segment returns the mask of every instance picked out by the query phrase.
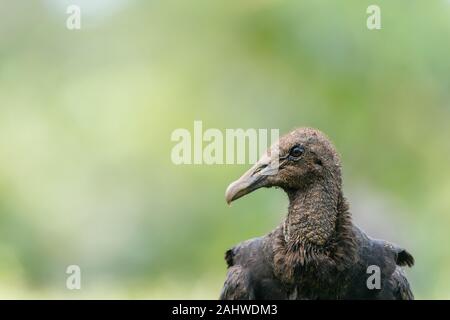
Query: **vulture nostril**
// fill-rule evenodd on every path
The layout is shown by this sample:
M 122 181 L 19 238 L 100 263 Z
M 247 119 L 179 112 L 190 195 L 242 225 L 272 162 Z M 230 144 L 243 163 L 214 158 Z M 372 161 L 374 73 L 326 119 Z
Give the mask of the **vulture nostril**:
M 263 164 L 259 166 L 258 166 L 254 172 L 252 173 L 255 174 L 259 172 L 263 169 L 267 167 L 269 165 L 267 164 Z

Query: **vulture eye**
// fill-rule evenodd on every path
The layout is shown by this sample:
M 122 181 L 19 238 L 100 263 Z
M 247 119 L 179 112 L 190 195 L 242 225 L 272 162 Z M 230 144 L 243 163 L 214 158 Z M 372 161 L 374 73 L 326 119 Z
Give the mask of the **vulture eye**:
M 301 146 L 297 146 L 299 145 L 292 147 L 289 154 L 292 157 L 297 158 L 301 156 L 304 152 L 304 148 Z

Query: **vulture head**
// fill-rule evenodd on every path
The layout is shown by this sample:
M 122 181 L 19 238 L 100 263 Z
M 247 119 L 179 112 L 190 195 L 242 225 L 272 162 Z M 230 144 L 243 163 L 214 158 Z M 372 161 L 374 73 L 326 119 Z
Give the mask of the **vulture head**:
M 281 188 L 289 194 L 293 194 L 299 191 L 305 191 L 309 188 L 317 183 L 330 187 L 340 189 L 341 181 L 340 159 L 333 145 L 325 135 L 318 130 L 310 128 L 300 128 L 294 130 L 280 138 L 278 142 L 274 143 L 256 163 L 237 180 L 231 183 L 227 188 L 225 197 L 228 204 L 237 199 L 257 189 L 264 187 L 277 187 Z

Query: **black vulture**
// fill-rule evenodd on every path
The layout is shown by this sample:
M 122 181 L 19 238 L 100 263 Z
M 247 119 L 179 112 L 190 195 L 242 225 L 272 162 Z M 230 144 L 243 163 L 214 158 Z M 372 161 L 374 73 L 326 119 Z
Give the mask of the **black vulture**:
M 402 266 L 411 266 L 415 263 L 412 255 L 404 249 L 387 241 L 370 238 L 359 228 L 353 224 L 347 201 L 343 194 L 342 187 L 340 158 L 330 140 L 320 131 L 310 128 L 299 128 L 280 138 L 249 171 L 228 187 L 225 200 L 229 203 L 261 187 L 278 187 L 285 191 L 289 200 L 288 212 L 283 222 L 267 235 L 242 242 L 226 252 L 225 257 L 228 267 L 228 271 L 220 299 L 413 299 L 414 297 Z M 278 166 L 274 165 L 274 157 L 278 157 Z

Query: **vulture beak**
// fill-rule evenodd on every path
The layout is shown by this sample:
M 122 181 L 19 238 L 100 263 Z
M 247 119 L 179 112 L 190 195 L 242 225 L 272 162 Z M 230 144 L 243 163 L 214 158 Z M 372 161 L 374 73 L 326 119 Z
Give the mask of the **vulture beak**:
M 262 187 L 269 187 L 268 178 L 269 176 L 274 175 L 278 172 L 278 162 L 274 164 L 271 160 L 271 157 L 266 153 L 262 158 L 255 163 L 255 165 L 246 172 L 237 180 L 231 183 L 228 187 L 225 194 L 226 201 L 229 205 L 233 201 L 253 191 Z

